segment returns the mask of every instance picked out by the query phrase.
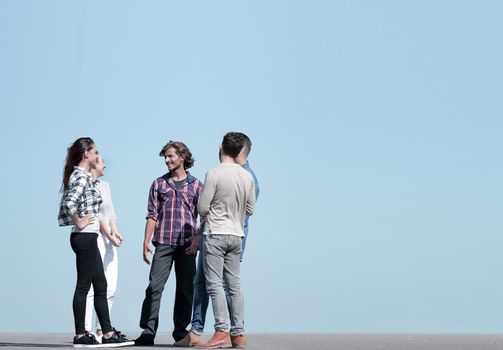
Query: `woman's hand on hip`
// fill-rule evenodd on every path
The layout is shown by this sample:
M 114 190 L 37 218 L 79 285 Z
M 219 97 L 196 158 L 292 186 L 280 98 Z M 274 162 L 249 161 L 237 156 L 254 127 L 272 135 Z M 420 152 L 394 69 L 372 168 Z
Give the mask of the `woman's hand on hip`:
M 95 219 L 93 215 L 89 214 L 88 214 L 81 218 L 77 215 L 79 214 L 74 214 L 74 216 L 72 217 L 74 225 L 79 229 L 81 230 L 85 228 L 87 226 L 94 223 Z

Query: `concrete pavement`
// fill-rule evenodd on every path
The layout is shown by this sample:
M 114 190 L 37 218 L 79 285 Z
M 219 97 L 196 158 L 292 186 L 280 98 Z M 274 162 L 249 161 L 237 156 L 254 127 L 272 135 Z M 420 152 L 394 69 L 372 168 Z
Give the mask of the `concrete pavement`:
M 275 333 L 271 334 L 248 334 L 248 350 L 343 350 L 479 350 L 490 350 L 503 349 L 503 335 L 499 334 L 489 335 L 432 335 L 410 334 L 324 334 Z M 48 349 L 71 348 L 72 334 L 46 334 L 24 333 L 0 333 L 0 349 L 24 350 L 33 349 L 39 350 Z M 152 347 L 135 347 L 135 349 L 156 349 L 170 347 L 174 340 L 167 334 L 160 334 L 156 339 L 156 345 Z M 127 332 L 129 339 L 134 339 L 138 334 Z M 209 333 L 204 339 L 210 338 Z

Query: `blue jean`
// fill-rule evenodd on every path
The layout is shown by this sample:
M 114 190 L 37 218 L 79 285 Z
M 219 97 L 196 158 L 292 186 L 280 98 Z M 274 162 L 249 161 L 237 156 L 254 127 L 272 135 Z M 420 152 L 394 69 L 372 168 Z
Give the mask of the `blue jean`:
M 197 258 L 197 265 L 196 274 L 194 278 L 194 288 L 193 311 L 191 329 L 194 333 L 198 335 L 202 335 L 204 328 L 207 310 L 209 303 L 209 296 L 206 289 L 206 280 L 204 275 L 203 266 L 203 262 L 204 246 L 205 245 L 201 244 L 200 251 Z
M 246 242 L 248 234 L 248 224 L 249 216 L 246 216 L 244 222 L 244 228 L 243 230 L 244 236 L 242 240 L 242 247 L 240 257 L 240 262 L 242 262 L 246 245 Z

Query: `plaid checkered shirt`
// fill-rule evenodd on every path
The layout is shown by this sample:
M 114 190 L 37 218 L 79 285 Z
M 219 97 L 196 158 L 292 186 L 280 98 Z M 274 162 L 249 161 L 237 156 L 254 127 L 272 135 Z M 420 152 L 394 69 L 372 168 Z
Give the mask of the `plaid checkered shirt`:
M 202 232 L 202 223 L 200 227 L 197 222 L 198 213 L 197 210 L 197 204 L 202 193 L 203 183 L 187 172 L 187 180 L 178 189 L 168 173 L 163 176 L 156 179 L 152 184 L 149 192 L 148 205 L 148 211 L 146 219 L 151 219 L 156 221 L 156 225 L 152 241 L 159 244 L 175 246 L 183 246 L 188 244 L 189 238 Z
M 70 177 L 67 189 L 65 190 L 61 199 L 59 214 L 58 219 L 59 226 L 66 226 L 73 225 L 72 217 L 76 212 L 81 217 L 90 214 L 98 215 L 100 206 L 102 202 L 102 198 L 100 192 L 96 186 L 96 182 L 92 180 L 91 174 L 81 168 L 76 166 Z

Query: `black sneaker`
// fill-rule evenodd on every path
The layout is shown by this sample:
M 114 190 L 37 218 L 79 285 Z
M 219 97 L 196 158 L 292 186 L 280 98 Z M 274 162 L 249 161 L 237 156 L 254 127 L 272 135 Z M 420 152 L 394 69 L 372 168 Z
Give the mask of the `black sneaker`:
M 138 346 L 153 346 L 154 344 L 154 336 L 150 335 L 142 334 L 135 340 L 135 345 Z
M 125 335 L 118 331 L 114 328 L 113 331 L 113 335 L 109 338 L 105 338 L 105 336 L 102 337 L 102 340 L 101 347 L 118 347 L 131 346 L 135 345 L 135 342 L 133 341 L 128 340 Z
M 102 346 L 96 339 L 94 335 L 86 331 L 83 335 L 79 337 L 75 336 L 73 340 L 73 347 L 97 348 Z

